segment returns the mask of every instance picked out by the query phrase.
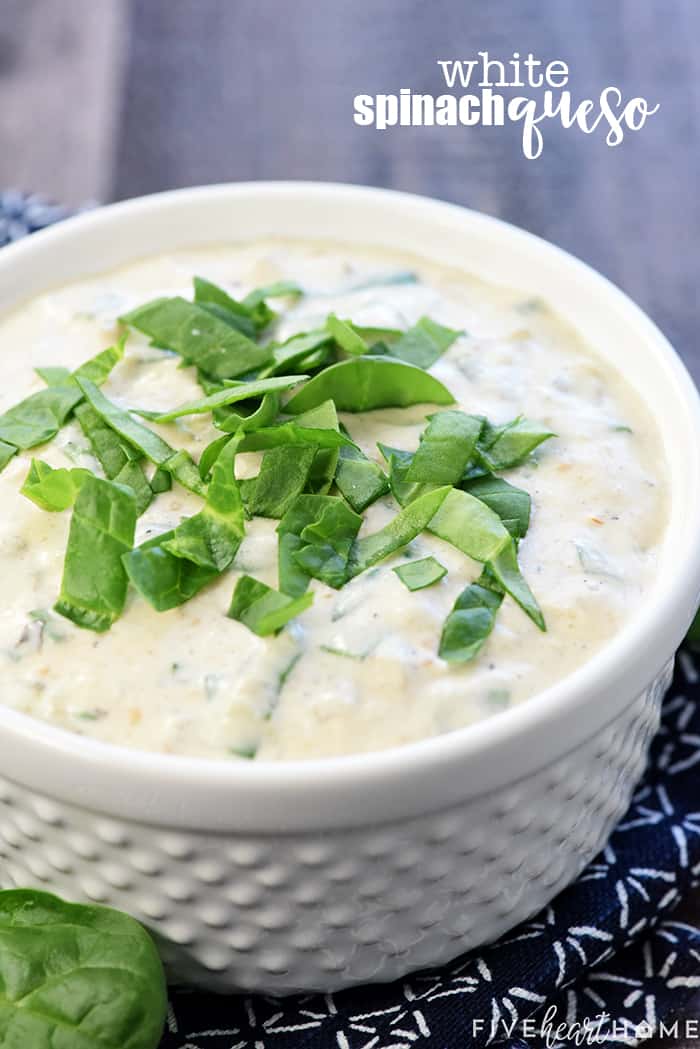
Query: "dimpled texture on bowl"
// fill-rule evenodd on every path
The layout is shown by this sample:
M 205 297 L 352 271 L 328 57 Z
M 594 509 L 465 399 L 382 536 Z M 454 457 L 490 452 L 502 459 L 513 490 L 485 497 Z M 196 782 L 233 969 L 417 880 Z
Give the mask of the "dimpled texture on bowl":
M 594 857 L 625 810 L 644 766 L 649 742 L 658 725 L 660 704 L 670 680 L 671 663 L 621 715 L 578 747 L 541 770 L 503 788 L 446 809 L 391 824 L 294 834 L 210 834 L 115 820 L 90 810 L 56 801 L 0 777 L 0 886 L 32 886 L 125 910 L 143 922 L 155 936 L 172 980 L 224 991 L 251 990 L 280 994 L 303 990 L 333 990 L 372 980 L 390 981 L 422 967 L 440 964 L 493 939 L 540 909 Z

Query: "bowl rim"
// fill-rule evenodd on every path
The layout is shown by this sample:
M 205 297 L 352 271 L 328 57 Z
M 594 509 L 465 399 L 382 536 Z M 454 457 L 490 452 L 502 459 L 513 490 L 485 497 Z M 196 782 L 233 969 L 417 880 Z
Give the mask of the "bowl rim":
M 591 660 L 529 700 L 484 720 L 449 733 L 379 751 L 307 760 L 263 762 L 231 762 L 148 752 L 90 739 L 0 705 L 0 761 L 8 777 L 31 786 L 50 786 L 54 795 L 73 802 L 90 798 L 98 808 L 139 820 L 149 815 L 173 826 L 191 825 L 220 830 L 230 826 L 289 830 L 342 824 L 357 825 L 419 814 L 470 796 L 475 798 L 501 784 L 513 783 L 571 749 L 615 718 L 645 690 L 672 656 L 689 623 L 700 589 L 700 543 L 678 555 L 678 567 L 659 583 L 653 608 L 643 608 Z M 696 438 L 686 450 L 692 514 L 696 535 L 700 533 L 700 398 L 687 370 L 659 329 L 623 292 L 591 267 L 554 245 L 504 221 L 450 203 L 393 190 L 336 183 L 281 181 L 221 184 L 168 191 L 113 204 L 74 217 L 0 251 L 0 277 L 36 256 L 80 241 L 84 234 L 115 231 L 124 220 L 153 211 L 218 201 L 223 206 L 251 199 L 316 200 L 319 205 L 383 206 L 401 211 L 408 220 L 419 213 L 443 223 L 465 223 L 556 261 L 580 281 L 595 282 L 603 302 L 624 312 L 667 382 L 671 382 Z M 207 811 L 234 792 L 246 798 L 245 813 Z M 614 696 L 618 698 L 586 725 L 585 699 Z M 535 739 L 561 732 L 556 753 Z M 47 764 L 41 772 L 28 773 L 28 761 Z M 440 784 L 442 774 L 455 781 Z M 16 296 L 11 309 L 23 302 Z

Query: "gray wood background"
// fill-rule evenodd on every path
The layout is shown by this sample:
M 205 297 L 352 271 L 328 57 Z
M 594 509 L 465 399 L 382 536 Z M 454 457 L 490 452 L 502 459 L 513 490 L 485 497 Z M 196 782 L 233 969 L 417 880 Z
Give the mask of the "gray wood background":
M 33 188 L 70 203 L 115 199 L 193 183 L 260 178 L 314 178 L 371 183 L 434 195 L 499 215 L 558 243 L 599 268 L 632 295 L 661 324 L 700 381 L 700 353 L 696 336 L 700 314 L 700 192 L 700 0 L 351 0 L 20 0 L 0 0 L 0 185 Z M 397 128 L 379 132 L 352 124 L 352 97 L 358 93 L 392 92 L 402 87 L 441 93 L 437 58 L 468 58 L 481 49 L 503 59 L 516 51 L 569 62 L 574 96 L 595 98 L 602 88 L 615 83 L 628 96 L 641 95 L 662 106 L 643 131 L 612 150 L 597 136 L 547 126 L 544 157 L 528 162 L 520 152 L 519 129 Z

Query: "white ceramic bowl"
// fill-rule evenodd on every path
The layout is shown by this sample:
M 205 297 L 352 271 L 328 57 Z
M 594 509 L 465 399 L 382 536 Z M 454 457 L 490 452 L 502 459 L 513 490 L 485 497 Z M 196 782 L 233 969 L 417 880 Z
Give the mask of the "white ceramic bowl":
M 334 989 L 362 981 L 393 979 L 417 968 L 446 961 L 494 938 L 547 903 L 597 853 L 626 804 L 641 772 L 676 648 L 688 626 L 700 595 L 700 415 L 696 388 L 659 330 L 617 289 L 573 257 L 513 227 L 451 205 L 392 192 L 326 184 L 280 183 L 216 186 L 152 196 L 88 213 L 0 252 L 0 312 L 52 286 L 171 248 L 268 236 L 327 238 L 412 252 L 548 299 L 601 355 L 622 369 L 660 425 L 668 459 L 672 503 L 659 578 L 634 619 L 591 662 L 529 702 L 457 732 L 384 752 L 302 763 L 221 763 L 136 752 L 84 739 L 0 707 L 0 884 L 42 887 L 72 898 L 108 903 L 134 914 L 156 933 L 173 977 L 219 989 L 243 988 L 282 993 L 302 989 Z M 0 354 L 21 352 L 21 347 L 2 346 Z

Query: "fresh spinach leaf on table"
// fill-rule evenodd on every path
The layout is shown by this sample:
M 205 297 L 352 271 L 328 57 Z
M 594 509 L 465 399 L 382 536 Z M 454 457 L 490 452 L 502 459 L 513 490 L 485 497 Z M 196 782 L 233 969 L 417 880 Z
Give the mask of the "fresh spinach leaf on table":
M 157 1049 L 164 1026 L 167 1006 L 166 986 L 162 966 L 152 940 L 137 921 L 110 908 L 68 903 L 48 893 L 25 889 L 0 891 L 0 1045 L 40 1049 Z

